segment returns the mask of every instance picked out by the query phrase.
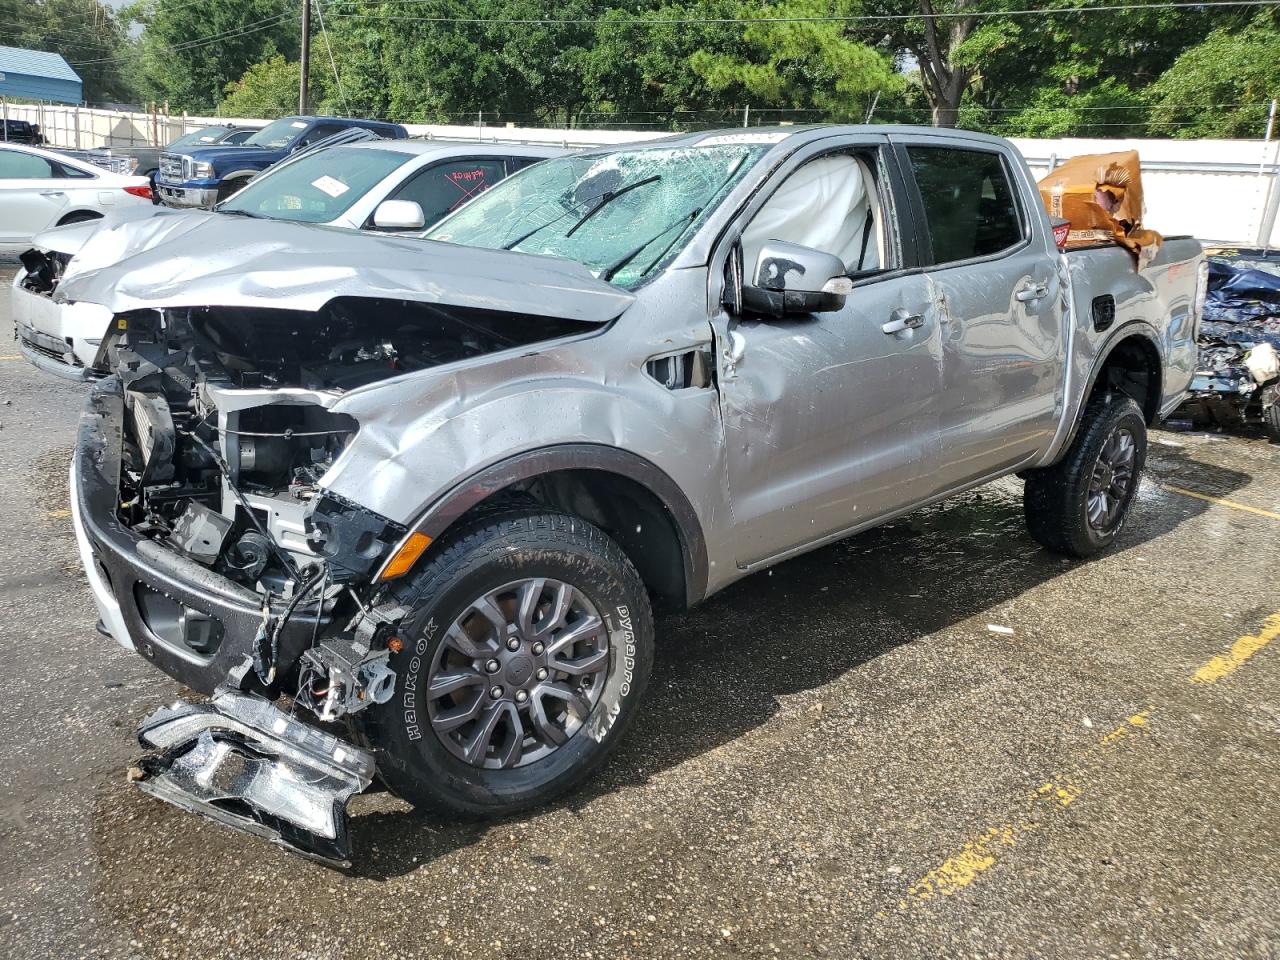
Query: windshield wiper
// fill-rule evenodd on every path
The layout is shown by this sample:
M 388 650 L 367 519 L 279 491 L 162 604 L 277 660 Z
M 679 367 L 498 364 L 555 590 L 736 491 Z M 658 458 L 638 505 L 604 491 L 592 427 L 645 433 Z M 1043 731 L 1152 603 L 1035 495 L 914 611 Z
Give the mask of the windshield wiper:
M 661 176 L 655 176 L 638 181 L 612 193 L 607 192 L 600 197 L 600 203 L 576 223 L 566 234 L 566 238 L 571 235 L 587 220 L 608 203 L 620 196 L 636 188 L 661 179 Z M 501 249 L 509 251 L 535 234 L 559 222 L 585 204 L 597 198 L 588 198 L 573 204 L 566 210 L 559 215 L 537 226 L 504 245 Z
M 607 282 L 651 244 L 680 224 L 692 224 L 705 207 L 699 206 L 690 211 L 690 213 L 669 225 L 601 273 L 599 277 Z M 731 181 L 746 161 L 748 155 L 744 154 L 734 165 L 726 176 L 708 197 L 708 203 Z M 647 266 L 637 276 L 642 278 L 665 257 L 680 235 L 678 233 Z
M 702 211 L 702 207 L 696 207 L 687 214 L 665 227 L 656 234 L 612 264 L 600 273 L 599 278 L 607 282 L 652 244 L 672 230 L 679 226 L 687 226 L 693 222 Z M 664 257 L 671 247 L 680 238 L 678 233 L 654 260 L 638 276 L 644 276 L 658 262 Z
M 609 204 L 618 198 L 640 187 L 661 181 L 662 177 L 658 175 L 654 175 L 635 182 L 612 192 L 607 191 L 600 197 L 600 202 L 576 222 L 565 234 L 566 238 L 572 236 L 577 230 Z
M 215 208 L 216 212 L 226 215 L 240 216 L 249 218 L 260 219 L 269 219 L 262 214 L 242 209 L 229 209 Z

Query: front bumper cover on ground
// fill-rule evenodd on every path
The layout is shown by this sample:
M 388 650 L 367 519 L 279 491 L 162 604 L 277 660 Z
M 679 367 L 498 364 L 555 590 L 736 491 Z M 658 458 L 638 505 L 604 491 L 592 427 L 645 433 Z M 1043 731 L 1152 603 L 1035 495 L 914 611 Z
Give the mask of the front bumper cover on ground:
M 141 760 L 138 786 L 151 795 L 224 824 L 267 839 L 291 851 L 332 865 L 351 866 L 346 821 L 346 802 L 370 785 L 376 769 L 372 754 L 291 717 L 260 697 L 220 689 L 209 704 L 176 703 L 144 719 L 137 734 L 143 746 L 160 751 Z

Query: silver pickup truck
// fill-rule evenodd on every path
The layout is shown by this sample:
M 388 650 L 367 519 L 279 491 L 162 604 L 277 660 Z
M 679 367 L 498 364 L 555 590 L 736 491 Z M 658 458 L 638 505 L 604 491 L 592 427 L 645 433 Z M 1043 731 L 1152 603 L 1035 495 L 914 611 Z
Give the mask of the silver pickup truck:
M 1192 377 L 1205 272 L 1198 242 L 1170 238 L 1146 267 L 1115 246 L 1061 253 L 1025 162 L 1008 142 L 979 134 L 904 127 L 802 127 L 698 134 L 549 160 L 501 182 L 418 239 L 360 236 L 299 224 L 198 216 L 106 221 L 55 284 L 58 299 L 101 304 L 114 319 L 97 361 L 113 372 L 94 389 L 81 423 L 72 475 L 74 524 L 105 632 L 212 701 L 167 707 L 143 722 L 142 789 L 318 858 L 345 861 L 344 801 L 377 775 L 407 800 L 469 814 L 504 814 L 544 802 L 584 780 L 614 748 L 637 710 L 654 656 L 653 604 L 682 609 L 759 570 L 1008 473 L 1023 477 L 1029 534 L 1050 550 L 1087 557 L 1116 541 L 1137 488 L 1151 425 L 1177 406 Z M 345 740 L 318 723 L 340 720 Z

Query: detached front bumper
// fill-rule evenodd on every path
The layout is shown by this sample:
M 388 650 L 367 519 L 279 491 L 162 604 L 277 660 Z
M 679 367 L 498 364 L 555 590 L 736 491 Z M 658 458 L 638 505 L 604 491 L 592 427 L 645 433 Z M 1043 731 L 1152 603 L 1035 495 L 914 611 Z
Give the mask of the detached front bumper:
M 297 853 L 335 866 L 351 865 L 346 819 L 346 801 L 369 786 L 376 770 L 373 755 L 289 716 L 261 698 L 222 690 L 207 704 L 176 703 L 146 718 L 137 732 L 142 745 L 159 752 L 142 760 L 138 786 L 151 795 L 234 828 L 259 836 Z
M 59 378 L 77 381 L 95 380 L 93 370 L 83 364 L 72 345 L 42 333 L 29 326 L 19 323 L 14 325 L 21 355 L 39 369 Z
M 212 209 L 218 198 L 218 187 L 188 187 L 174 186 L 157 180 L 155 191 L 160 201 L 166 205 L 177 208 Z
M 117 514 L 125 415 L 122 383 L 112 376 L 93 388 L 81 417 L 71 473 L 71 499 L 73 519 L 81 557 L 103 624 L 120 645 L 137 651 L 165 673 L 197 691 L 208 694 L 227 684 L 244 689 L 260 688 L 250 664 L 254 639 L 263 621 L 263 597 L 163 545 L 140 536 L 120 522 Z M 290 676 L 317 629 L 316 614 L 298 610 L 281 631 L 277 675 Z M 330 618 L 322 617 L 318 626 L 322 631 Z

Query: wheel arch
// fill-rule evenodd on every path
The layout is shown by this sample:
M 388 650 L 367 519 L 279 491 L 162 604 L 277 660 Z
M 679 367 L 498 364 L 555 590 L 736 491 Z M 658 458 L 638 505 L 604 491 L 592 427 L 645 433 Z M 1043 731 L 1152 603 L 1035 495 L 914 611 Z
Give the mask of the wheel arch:
M 1156 332 L 1144 321 L 1132 321 L 1116 331 L 1103 347 L 1091 368 L 1068 434 L 1061 444 L 1059 455 L 1068 449 L 1078 433 L 1090 401 L 1099 390 L 1114 390 L 1129 396 L 1137 402 L 1148 425 L 1154 425 L 1159 415 L 1163 387 L 1162 358 Z
M 263 170 L 255 169 L 239 169 L 219 176 L 219 181 L 220 185 L 232 180 L 249 179 L 259 174 Z
M 409 534 L 424 533 L 435 542 L 477 510 L 500 501 L 504 495 L 519 494 L 596 524 L 618 542 L 651 592 L 666 604 L 683 609 L 705 596 L 708 572 L 707 550 L 701 524 L 691 502 L 676 482 L 662 469 L 638 454 L 601 444 L 572 443 L 531 450 L 510 457 L 482 469 L 435 501 L 410 528 Z
M 72 222 L 83 222 L 94 219 L 102 219 L 104 215 L 101 211 L 86 207 L 69 210 L 61 216 L 55 225 L 62 226 Z

